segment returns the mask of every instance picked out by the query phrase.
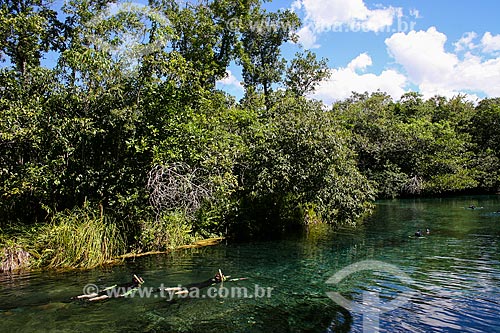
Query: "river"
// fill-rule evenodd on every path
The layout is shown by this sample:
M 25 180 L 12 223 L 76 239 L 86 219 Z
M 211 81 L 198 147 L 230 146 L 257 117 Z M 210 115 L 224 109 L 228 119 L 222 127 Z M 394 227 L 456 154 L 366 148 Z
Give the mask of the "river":
M 121 265 L 84 271 L 46 272 L 33 272 L 0 277 L 0 326 L 2 332 L 281 332 L 369 332 L 380 326 L 380 332 L 500 332 L 500 214 L 493 213 L 500 209 L 500 196 L 472 196 L 441 199 L 413 199 L 378 201 L 375 213 L 359 227 L 336 230 L 323 226 L 313 228 L 307 233 L 292 236 L 282 240 L 239 244 L 223 244 L 204 248 L 180 250 L 170 254 L 138 258 Z M 133 274 L 138 274 L 146 281 L 143 287 L 153 290 L 161 286 L 175 286 L 204 280 L 214 275 L 219 268 L 232 277 L 247 279 L 227 282 L 192 297 L 169 300 L 170 294 L 155 292 L 145 295 L 93 303 L 68 300 L 81 293 L 85 285 L 94 284 L 101 288 L 130 280 Z M 422 238 L 411 237 L 417 229 L 430 228 L 430 234 Z M 340 298 L 352 306 L 348 310 L 339 305 Z M 477 209 L 466 209 L 472 203 Z

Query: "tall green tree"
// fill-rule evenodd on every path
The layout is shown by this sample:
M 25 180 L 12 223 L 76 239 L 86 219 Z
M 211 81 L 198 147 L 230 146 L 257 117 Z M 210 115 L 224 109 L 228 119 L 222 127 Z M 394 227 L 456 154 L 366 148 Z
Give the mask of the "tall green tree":
M 61 30 L 62 26 L 58 20 L 56 11 L 50 8 L 50 2 L 39 0 L 4 0 L 0 5 L 0 60 L 5 60 L 6 56 L 20 74 L 24 77 L 30 67 L 34 68 L 40 65 L 40 61 L 44 53 L 50 50 L 60 50 L 62 42 Z
M 492 191 L 498 191 L 500 188 L 500 138 L 499 130 L 500 124 L 500 98 L 483 99 L 475 108 L 475 112 L 471 119 L 469 128 L 466 130 L 471 136 L 477 156 L 475 160 L 479 180 L 482 188 Z
M 189 2 L 181 4 L 174 0 L 151 1 L 154 8 L 163 12 L 168 18 L 171 24 L 172 31 L 172 39 L 169 45 L 171 53 L 176 53 L 185 60 L 189 73 L 187 77 L 191 85 L 205 89 L 213 90 L 217 80 L 223 78 L 226 74 L 226 70 L 230 62 L 237 58 L 237 46 L 240 35 L 237 25 L 233 26 L 229 22 L 235 22 L 248 16 L 250 11 L 261 2 L 257 0 L 228 0 Z
M 490 149 L 496 152 L 496 156 L 500 158 L 500 130 L 499 132 L 500 124 L 500 98 L 493 98 L 489 99 L 485 99 L 479 102 L 475 109 L 475 112 L 471 120 L 470 131 L 474 138 L 475 143 L 477 144 L 479 149 L 484 150 Z
M 329 78 L 331 74 L 327 65 L 327 59 L 318 60 L 315 54 L 309 50 L 303 53 L 297 53 L 287 68 L 285 83 L 286 87 L 298 96 L 304 96 L 315 91 L 317 85 L 323 80 Z
M 259 91 L 263 93 L 265 106 L 269 109 L 271 107 L 270 102 L 270 96 L 273 90 L 273 84 L 282 82 L 286 66 L 286 62 L 281 53 L 281 48 L 282 44 L 288 41 L 296 41 L 297 39 L 295 32 L 300 25 L 300 21 L 296 14 L 288 10 L 273 12 L 268 12 L 256 6 L 243 24 L 241 45 L 239 61 L 243 68 L 243 79 L 247 95 L 251 95 Z

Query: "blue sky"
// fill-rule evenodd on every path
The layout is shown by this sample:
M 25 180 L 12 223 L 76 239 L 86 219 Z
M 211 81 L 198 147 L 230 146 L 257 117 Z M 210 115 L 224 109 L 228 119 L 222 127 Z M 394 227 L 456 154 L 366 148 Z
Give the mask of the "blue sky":
M 471 100 L 487 97 L 500 97 L 500 25 L 497 17 L 500 10 L 500 1 L 488 0 L 468 1 L 452 0 L 381 0 L 377 1 L 361 0 L 287 0 L 273 2 L 265 6 L 271 10 L 282 8 L 292 8 L 302 20 L 303 24 L 299 32 L 302 47 L 313 50 L 319 57 L 328 58 L 332 77 L 320 85 L 314 97 L 321 99 L 328 103 L 348 97 L 352 91 L 361 92 L 384 91 L 397 99 L 406 91 L 419 91 L 427 98 L 437 94 L 449 97 L 459 94 L 467 94 Z M 220 87 L 239 97 L 242 93 L 240 69 L 232 65 L 228 78 L 219 83 Z M 290 59 L 300 47 L 288 44 L 283 47 L 283 54 Z

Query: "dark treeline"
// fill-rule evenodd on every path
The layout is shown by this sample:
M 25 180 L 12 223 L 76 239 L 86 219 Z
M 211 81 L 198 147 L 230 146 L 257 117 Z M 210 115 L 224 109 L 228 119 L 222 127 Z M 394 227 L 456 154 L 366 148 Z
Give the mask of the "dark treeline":
M 376 191 L 376 198 L 393 198 L 402 196 L 455 194 L 468 192 L 483 193 L 498 192 L 500 184 L 499 160 L 500 156 L 500 144 L 498 132 L 500 117 L 500 99 L 484 99 L 476 105 L 466 100 L 464 95 L 449 99 L 438 96 L 425 100 L 417 93 L 407 93 L 398 101 L 394 101 L 386 95 L 381 93 L 369 94 L 355 94 L 350 98 L 334 105 L 332 111 L 350 131 L 353 135 L 352 140 L 357 156 L 357 167 L 372 183 Z
M 289 11 L 267 12 L 258 0 L 203 1 L 180 4 L 175 0 L 151 1 L 146 14 L 145 9 L 123 10 L 111 17 L 95 16 L 111 2 L 90 0 L 67 2 L 62 16 L 40 0 L 6 0 L 0 4 L 0 55 L 6 66 L 0 71 L 0 226 L 4 235 L 0 239 L 5 248 L 21 243 L 42 266 L 90 266 L 128 251 L 164 250 L 189 241 L 194 237 L 225 235 L 243 238 L 273 235 L 296 226 L 323 221 L 334 224 L 354 223 L 370 211 L 375 198 L 456 193 L 467 191 L 498 191 L 500 182 L 500 99 L 485 99 L 475 106 L 461 97 L 424 99 L 416 93 L 408 93 L 396 102 L 383 93 L 357 94 L 326 109 L 323 103 L 305 98 L 328 73 L 325 60 L 306 50 L 287 63 L 280 52 L 281 45 L 296 38 L 293 32 L 301 24 L 295 14 Z M 215 82 L 223 78 L 231 61 L 242 67 L 245 95 L 241 101 L 216 89 Z M 135 53 L 123 46 L 118 36 L 126 32 L 145 35 Z M 46 55 L 57 58 L 52 69 L 44 67 L 41 63 Z

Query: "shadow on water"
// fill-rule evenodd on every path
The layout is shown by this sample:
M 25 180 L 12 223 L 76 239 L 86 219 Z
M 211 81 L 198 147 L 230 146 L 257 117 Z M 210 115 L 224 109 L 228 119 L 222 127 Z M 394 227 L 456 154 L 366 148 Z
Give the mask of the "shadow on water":
M 127 332 L 363 332 L 363 318 L 361 314 L 348 312 L 327 297 L 326 292 L 336 291 L 348 300 L 360 303 L 365 292 L 377 292 L 383 301 L 388 301 L 408 291 L 414 292 L 407 303 L 380 316 L 380 325 L 383 331 L 404 331 L 419 332 L 442 331 L 492 332 L 500 326 L 500 214 L 494 214 L 500 206 L 499 196 L 475 196 L 443 199 L 391 200 L 377 202 L 377 211 L 358 228 L 334 230 L 326 226 L 318 226 L 301 235 L 274 241 L 221 245 L 129 260 L 123 265 L 86 271 L 60 272 L 36 272 L 0 277 L 0 324 L 3 331 L 37 332 L 42 331 L 77 332 Z M 130 281 L 132 273 L 144 277 L 146 287 L 175 286 L 202 281 L 213 276 L 220 267 L 227 274 L 248 279 L 225 283 L 217 288 L 244 287 L 253 297 L 186 298 L 169 301 L 153 293 L 148 297 L 109 300 L 101 303 L 69 302 L 70 297 L 81 294 L 84 286 L 89 283 L 103 287 Z M 328 279 L 344 268 L 367 259 L 393 265 L 412 278 L 412 283 L 404 283 L 389 273 L 364 271 L 353 274 L 335 285 L 325 284 Z M 430 228 L 431 234 L 422 239 L 410 237 L 416 230 Z M 256 297 L 256 287 L 272 289 L 271 297 Z M 466 210 L 470 204 L 484 208 L 480 210 Z

